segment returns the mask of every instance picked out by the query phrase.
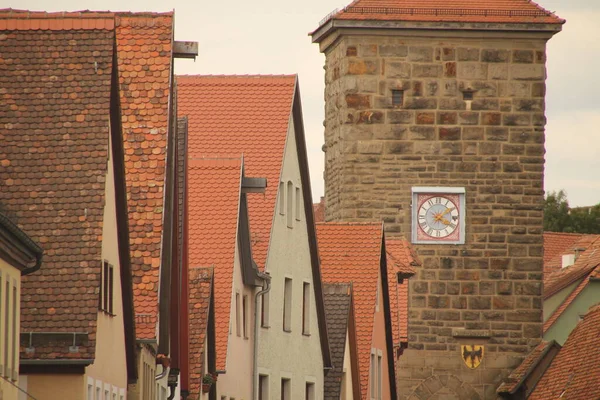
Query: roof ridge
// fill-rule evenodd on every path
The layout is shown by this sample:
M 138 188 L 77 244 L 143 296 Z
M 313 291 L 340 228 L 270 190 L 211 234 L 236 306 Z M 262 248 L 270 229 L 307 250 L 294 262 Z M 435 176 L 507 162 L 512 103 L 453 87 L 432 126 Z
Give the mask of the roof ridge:
M 181 74 L 177 74 L 176 77 L 179 78 L 189 78 L 187 79 L 196 78 L 295 78 L 298 74 Z
M 330 221 L 328 222 L 317 222 L 316 225 L 335 226 L 380 226 L 384 223 L 380 222 L 362 222 L 340 221 Z

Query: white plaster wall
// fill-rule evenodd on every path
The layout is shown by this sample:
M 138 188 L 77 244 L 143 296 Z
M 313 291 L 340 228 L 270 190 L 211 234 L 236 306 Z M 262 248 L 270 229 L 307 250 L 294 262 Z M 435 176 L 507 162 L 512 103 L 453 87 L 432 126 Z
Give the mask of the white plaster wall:
M 14 384 L 17 384 L 19 363 L 19 340 L 20 326 L 21 272 L 0 258 L 0 363 L 1 368 L 0 379 L 0 399 L 16 399 L 18 395 L 18 390 L 12 385 L 1 378 L 6 375 L 7 368 L 10 373 L 7 379 Z M 16 310 L 16 326 L 15 330 L 17 337 L 13 339 L 13 292 L 16 287 L 16 297 L 18 304 Z M 6 283 L 9 282 L 9 304 L 6 303 Z M 6 355 L 5 350 L 6 341 L 8 341 L 8 365 L 5 364 Z M 9 317 L 8 324 L 8 336 L 5 335 L 6 331 L 6 317 L 7 313 Z M 16 347 L 13 351 L 12 340 L 16 340 Z M 18 372 L 12 371 L 13 365 Z M 15 356 L 13 360 L 13 352 Z
M 279 209 L 275 209 L 269 248 L 267 256 L 266 267 L 272 278 L 270 295 L 269 328 L 259 328 L 259 353 L 258 358 L 259 370 L 269 374 L 269 386 L 270 398 L 280 398 L 282 377 L 291 379 L 291 399 L 304 399 L 306 381 L 315 383 L 315 399 L 323 399 L 323 362 L 321 350 L 309 248 L 303 201 L 301 195 L 299 221 L 294 218 L 292 228 L 287 228 L 287 216 L 280 214 Z M 291 116 L 288 132 L 280 181 L 286 182 L 291 179 L 295 187 L 302 188 L 293 125 L 293 119 Z M 283 332 L 283 299 L 285 278 L 292 278 L 292 315 L 291 332 Z M 303 281 L 311 284 L 310 299 L 310 335 L 302 335 L 302 315 Z M 279 182 L 268 182 L 269 186 L 276 185 L 279 189 Z M 278 192 L 277 208 L 279 204 L 279 197 L 287 194 Z
M 217 400 L 224 396 L 228 398 L 243 399 L 252 399 L 252 384 L 254 321 L 254 288 L 245 286 L 243 282 L 238 245 L 236 239 L 233 278 L 233 289 L 231 295 L 231 332 L 229 335 L 226 365 L 226 373 L 219 375 L 217 383 Z M 247 336 L 244 338 L 243 325 L 241 328 L 241 335 L 237 337 L 236 326 L 236 293 L 240 294 L 240 322 L 243 324 L 242 314 L 243 296 L 247 296 Z
M 110 316 L 102 311 L 98 311 L 98 319 L 97 323 L 95 359 L 93 364 L 86 368 L 86 382 L 88 377 L 121 389 L 127 389 L 127 377 L 123 315 L 123 307 L 121 290 L 120 269 L 118 250 L 116 208 L 113 160 L 112 149 L 112 142 L 109 141 L 110 146 L 105 188 L 105 202 L 103 220 L 102 261 L 106 260 L 114 267 L 113 280 L 113 308 L 115 316 Z

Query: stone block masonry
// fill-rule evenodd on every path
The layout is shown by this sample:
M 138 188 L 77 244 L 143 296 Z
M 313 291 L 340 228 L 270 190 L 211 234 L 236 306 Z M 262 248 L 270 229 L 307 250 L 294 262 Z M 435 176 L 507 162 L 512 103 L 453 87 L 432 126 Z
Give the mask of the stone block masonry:
M 409 305 L 409 347 L 399 360 L 398 387 L 400 398 L 446 398 L 442 394 L 448 392 L 449 398 L 492 398 L 499 383 L 540 340 L 542 333 L 542 221 L 544 161 L 545 38 L 492 35 L 463 35 L 459 38 L 445 30 L 435 37 L 363 34 L 343 34 L 326 51 L 325 187 L 327 220 L 384 220 L 387 235 L 411 236 L 411 188 L 417 186 L 464 187 L 466 191 L 466 239 L 464 245 L 415 245 L 423 264 L 410 282 Z M 485 357 L 479 369 L 469 370 L 461 360 L 460 345 L 473 343 L 485 345 Z M 467 336 L 456 336 L 458 329 Z

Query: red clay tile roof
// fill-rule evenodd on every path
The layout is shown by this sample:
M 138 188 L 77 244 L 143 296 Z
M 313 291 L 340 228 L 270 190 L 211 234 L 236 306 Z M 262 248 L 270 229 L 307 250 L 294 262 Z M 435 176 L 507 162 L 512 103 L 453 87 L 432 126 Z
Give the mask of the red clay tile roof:
M 497 393 L 513 393 L 528 375 L 535 366 L 540 362 L 543 357 L 552 346 L 556 346 L 561 347 L 554 341 L 541 341 L 527 356 L 522 362 L 497 389 Z
M 548 244 L 550 247 L 550 252 L 556 252 L 546 261 L 546 254 L 544 253 L 544 268 L 545 279 L 552 273 L 562 268 L 562 256 L 568 254 L 574 254 L 576 248 L 579 252 L 588 248 L 595 239 L 597 235 L 583 234 L 570 234 L 558 233 L 557 235 L 566 245 L 559 244 L 561 245 L 552 244 L 552 242 L 556 242 L 560 240 L 556 238 L 550 238 Z M 546 233 L 544 233 L 544 252 L 546 251 Z
M 115 25 L 114 17 L 114 13 L 108 12 L 91 12 L 87 11 L 77 12 L 60 12 L 52 13 L 10 9 L 0 9 L 0 30 L 29 30 L 50 31 L 73 30 L 113 30 Z
M 275 202 L 279 183 L 285 142 L 289 125 L 296 82 L 296 76 L 178 76 L 178 114 L 188 116 L 189 121 L 188 154 L 192 157 L 239 154 L 244 154 L 245 176 L 267 177 L 267 186 L 264 196 L 248 196 L 248 205 L 253 246 L 252 251 L 253 257 L 261 269 L 264 268 L 275 206 Z
M 599 372 L 600 368 L 600 347 L 597 342 L 600 335 L 600 305 L 596 305 L 590 309 L 582 321 L 574 329 L 530 396 L 528 400 L 544 400 L 561 398 L 572 400 L 587 400 L 600 398 Z
M 0 142 L 0 208 L 44 250 L 43 266 L 37 273 L 23 277 L 22 290 L 21 331 L 89 332 L 89 341 L 79 346 L 79 353 L 69 353 L 69 343 L 36 347 L 34 355 L 22 354 L 23 358 L 61 358 L 94 359 L 98 308 L 98 286 L 100 281 L 102 232 L 108 149 L 111 72 L 114 32 L 106 29 L 45 31 L 3 30 L 0 42 L 2 69 L 0 76 Z M 0 18 L 12 28 L 13 21 L 6 21 L 6 9 Z
M 327 327 L 333 367 L 324 378 L 324 400 L 340 400 L 342 378 L 344 370 L 344 358 L 348 329 L 352 329 L 352 325 L 349 322 L 352 303 L 352 284 L 346 283 L 331 283 L 323 285 L 323 298 L 325 307 Z M 347 378 L 351 379 L 352 374 L 347 370 Z
M 194 267 L 214 266 L 216 357 L 216 370 L 226 370 L 233 281 L 234 263 L 237 233 L 242 170 L 242 159 L 190 159 L 188 168 L 189 236 L 189 266 Z
M 204 366 L 205 352 L 205 346 L 208 333 L 208 318 L 213 286 L 213 268 L 190 268 L 189 273 L 189 299 L 188 303 L 189 311 L 189 354 L 194 356 L 189 357 L 189 371 L 190 377 L 189 386 L 190 398 L 199 398 L 202 375 L 209 370 Z
M 388 284 L 390 300 L 390 307 L 392 327 L 392 334 L 394 346 L 398 346 L 402 342 L 407 342 L 408 336 L 408 281 L 406 280 L 400 284 L 397 279 L 397 273 L 415 274 L 415 270 L 412 266 L 421 264 L 416 255 L 409 242 L 404 237 L 398 237 L 394 238 L 386 238 L 385 242 L 387 258 Z
M 549 232 L 543 232 L 543 244 L 544 254 L 543 256 L 544 266 L 556 257 L 563 254 L 579 239 L 583 236 L 583 234 L 577 233 Z
M 530 0 L 355 0 L 348 6 L 333 15 L 333 19 L 344 20 L 412 21 L 429 22 L 457 22 L 492 23 L 563 24 L 565 21 Z
M 377 288 L 380 269 L 383 234 L 382 223 L 318 223 L 316 224 L 323 283 L 340 283 L 351 282 L 353 286 L 353 295 L 355 312 L 358 358 L 361 382 L 369 382 L 369 358 L 372 341 L 373 327 Z M 367 384 L 361 386 L 363 399 L 367 396 Z
M 163 204 L 170 91 L 170 81 L 172 70 L 173 13 L 155 14 L 130 14 L 120 13 L 115 16 L 118 61 L 121 95 L 122 125 L 124 141 L 126 180 L 129 214 L 130 246 L 133 277 L 135 310 L 137 314 L 147 315 L 156 320 L 158 300 L 158 288 L 163 220 Z M 145 324 L 136 327 L 136 334 L 139 339 L 155 339 L 155 325 Z
M 587 235 L 575 243 L 576 247 L 585 240 L 587 247 L 585 251 L 581 252 L 574 264 L 556 271 L 544 277 L 544 298 L 546 299 L 552 296 L 561 290 L 583 278 L 592 272 L 600 263 L 600 235 Z M 593 239 L 589 240 L 591 236 Z
M 321 222 L 325 222 L 325 208 L 324 197 L 321 197 L 320 202 L 318 203 L 314 203 L 313 206 L 314 223 Z

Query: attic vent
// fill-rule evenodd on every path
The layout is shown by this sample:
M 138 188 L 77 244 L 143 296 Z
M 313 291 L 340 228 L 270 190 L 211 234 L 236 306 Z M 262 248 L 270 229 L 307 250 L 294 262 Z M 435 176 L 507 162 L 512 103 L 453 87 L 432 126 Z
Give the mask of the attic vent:
M 470 90 L 466 90 L 462 92 L 463 94 L 463 100 L 468 101 L 473 100 L 474 91 Z
M 562 257 L 562 268 L 566 268 L 574 264 L 576 259 L 575 254 L 564 254 Z

